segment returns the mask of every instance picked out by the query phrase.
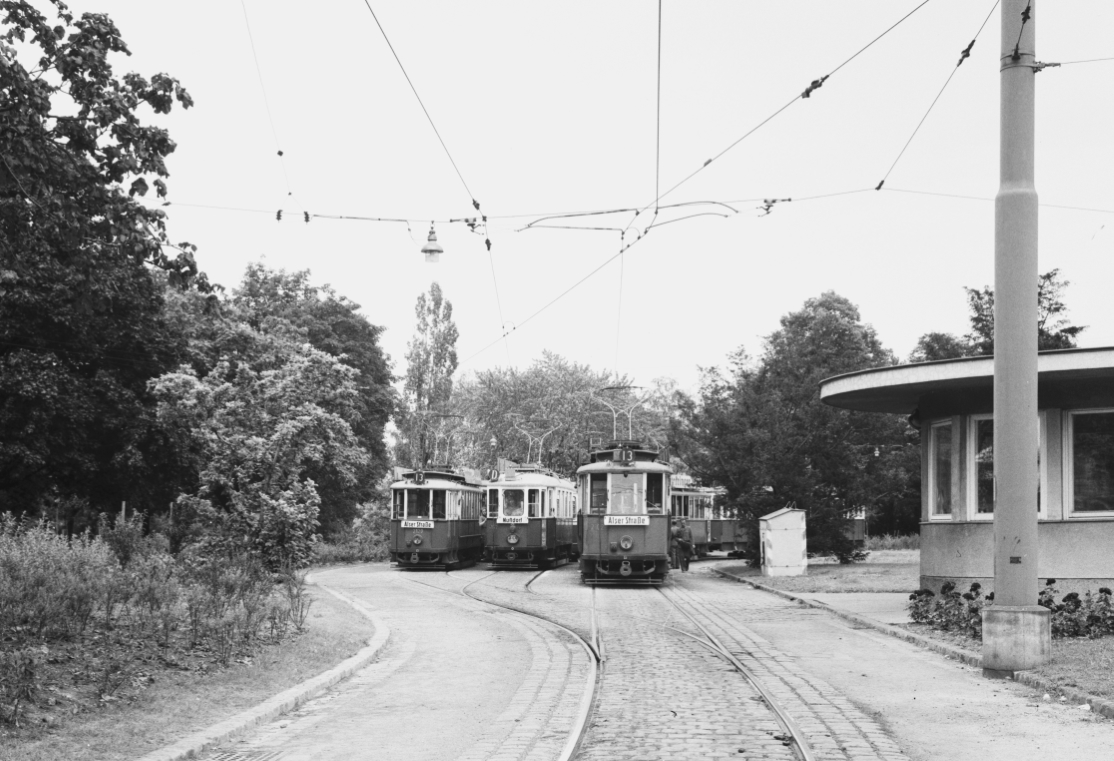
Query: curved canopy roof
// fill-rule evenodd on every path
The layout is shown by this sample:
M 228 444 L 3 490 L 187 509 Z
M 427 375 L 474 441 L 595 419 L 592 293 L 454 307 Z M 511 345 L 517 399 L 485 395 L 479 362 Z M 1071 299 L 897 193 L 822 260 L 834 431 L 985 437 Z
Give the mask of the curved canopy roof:
M 993 356 L 985 356 L 876 368 L 837 376 L 821 381 L 820 400 L 832 406 L 861 411 L 907 414 L 919 409 L 922 415 L 940 415 L 991 412 L 993 404 Z M 1038 360 L 1038 404 L 1040 408 L 1114 406 L 1114 346 L 1090 349 L 1070 349 L 1039 352 Z

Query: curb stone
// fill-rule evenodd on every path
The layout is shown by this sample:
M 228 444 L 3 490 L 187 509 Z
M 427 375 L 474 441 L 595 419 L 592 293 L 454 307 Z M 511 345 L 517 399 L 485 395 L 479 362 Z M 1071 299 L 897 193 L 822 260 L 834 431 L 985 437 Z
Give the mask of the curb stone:
M 821 602 L 808 599 L 711 567 L 712 572 L 722 577 L 746 584 L 754 588 L 808 607 L 826 611 L 840 618 L 858 625 L 870 628 L 926 649 L 931 650 L 974 667 L 981 668 L 981 656 L 947 644 L 853 613 L 837 609 Z M 1023 671 L 1016 674 L 1015 681 L 1035 689 L 1042 690 L 1049 694 L 1062 694 L 1074 705 L 1088 704 L 1092 712 L 1114 720 L 1114 700 L 1103 699 L 1074 688 L 1059 685 L 1052 681 L 1037 676 L 1030 672 Z
M 299 707 L 370 663 L 387 642 L 391 630 L 362 602 L 316 582 L 310 582 L 351 606 L 374 624 L 375 633 L 364 648 L 336 666 L 222 722 L 192 734 L 170 745 L 141 757 L 138 761 L 182 761 L 195 758 L 221 744 L 237 737 L 251 729 Z

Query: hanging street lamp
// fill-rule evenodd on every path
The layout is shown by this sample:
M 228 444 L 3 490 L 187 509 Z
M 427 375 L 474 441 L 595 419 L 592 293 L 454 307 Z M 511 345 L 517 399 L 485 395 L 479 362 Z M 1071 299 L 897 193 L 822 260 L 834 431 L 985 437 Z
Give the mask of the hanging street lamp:
M 439 262 L 440 256 L 444 250 L 438 242 L 432 221 L 427 242 L 420 251 L 425 255 L 425 262 L 435 264 Z

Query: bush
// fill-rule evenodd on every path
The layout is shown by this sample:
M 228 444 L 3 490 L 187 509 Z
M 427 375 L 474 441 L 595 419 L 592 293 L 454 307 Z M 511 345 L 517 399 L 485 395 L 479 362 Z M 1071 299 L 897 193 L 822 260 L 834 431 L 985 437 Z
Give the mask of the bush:
M 356 519 L 351 525 L 338 527 L 333 530 L 329 539 L 315 543 L 313 550 L 313 564 L 318 565 L 352 562 L 382 562 L 389 559 L 389 518 L 386 510 L 373 504 L 362 507 L 362 517 Z
M 223 666 L 239 655 L 250 655 L 262 642 L 278 640 L 305 627 L 310 604 L 303 575 L 290 570 L 275 576 L 254 553 L 209 552 L 206 546 L 196 543 L 175 557 L 168 553 L 165 538 L 142 534 L 142 517 L 107 528 L 97 537 L 84 534 L 69 540 L 46 523 L 25 523 L 0 514 L 0 721 L 16 723 L 36 698 L 43 671 L 62 661 L 75 665 L 67 677 L 94 690 L 103 701 L 133 679 L 137 663 L 155 658 L 169 663 L 182 656 L 209 658 Z M 47 645 L 65 655 L 45 659 Z
M 1096 638 L 1114 634 L 1114 607 L 1111 588 L 1101 587 L 1094 596 L 1088 589 L 1082 597 L 1077 593 L 1073 592 L 1064 595 L 1058 604 L 1055 600 L 1055 596 L 1058 591 L 1055 586 L 1056 579 L 1048 579 L 1038 598 L 1038 604 L 1049 609 L 1051 613 L 1051 629 L 1053 637 L 1083 637 Z
M 864 549 L 872 551 L 889 550 L 920 550 L 920 534 L 901 535 L 887 534 L 882 536 L 868 536 L 865 541 Z
M 918 590 L 910 595 L 907 607 L 911 620 L 915 623 L 927 624 L 939 630 L 959 632 L 981 640 L 982 623 L 981 612 L 989 600 L 981 596 L 981 584 L 974 582 L 967 592 L 960 594 L 953 582 L 946 582 L 942 587 L 939 597 L 929 589 Z
M 1051 611 L 1051 633 L 1054 638 L 1075 637 L 1097 638 L 1114 634 L 1114 604 L 1111 588 L 1101 587 L 1096 595 L 1087 590 L 1082 596 L 1074 592 L 1064 595 L 1060 602 L 1056 602 L 1056 579 L 1048 579 L 1045 586 L 1039 593 L 1037 603 Z M 913 622 L 929 625 L 942 631 L 957 631 L 981 640 L 981 610 L 993 602 L 993 593 L 982 598 L 980 583 L 973 583 L 968 593 L 958 594 L 953 582 L 945 582 L 938 597 L 929 589 L 918 590 L 910 595 L 907 609 Z

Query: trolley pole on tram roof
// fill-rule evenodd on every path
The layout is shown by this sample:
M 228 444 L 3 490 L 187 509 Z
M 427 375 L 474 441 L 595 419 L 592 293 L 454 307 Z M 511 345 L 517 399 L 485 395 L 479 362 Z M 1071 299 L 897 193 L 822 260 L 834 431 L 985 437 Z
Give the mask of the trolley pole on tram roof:
M 994 602 L 983 611 L 982 663 L 984 675 L 991 677 L 1013 676 L 1014 672 L 1035 668 L 1050 660 L 1050 611 L 1038 605 L 1038 482 L 1039 432 L 1037 382 L 1038 201 L 1034 178 L 1035 77 L 1037 70 L 1035 54 L 1036 0 L 1003 0 L 1001 7 L 1000 106 L 1000 187 L 995 200 L 994 412 Z

